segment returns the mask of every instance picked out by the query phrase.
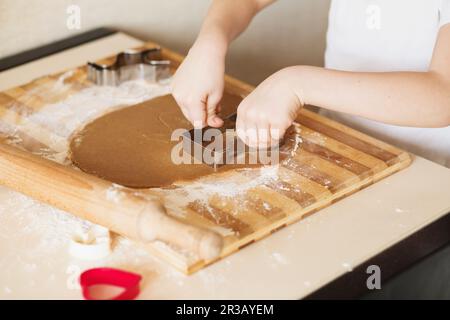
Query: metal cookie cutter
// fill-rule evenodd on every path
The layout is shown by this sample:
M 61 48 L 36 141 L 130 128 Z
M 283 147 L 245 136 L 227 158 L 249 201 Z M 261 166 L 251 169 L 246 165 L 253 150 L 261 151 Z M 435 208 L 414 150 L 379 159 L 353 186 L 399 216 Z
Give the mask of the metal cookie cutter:
M 236 129 L 237 113 L 234 113 L 224 118 L 224 125 L 220 128 L 216 128 L 206 127 L 199 129 L 194 128 L 189 131 L 184 132 L 183 136 L 182 145 L 184 150 L 198 161 L 211 166 L 216 170 L 220 167 L 227 164 L 234 164 L 237 159 L 246 153 L 252 153 L 257 156 L 259 152 L 266 152 L 270 154 L 273 152 L 280 152 L 282 147 L 282 152 L 289 147 L 285 143 L 285 138 L 282 139 L 277 146 L 271 146 L 265 149 L 261 149 L 249 147 L 237 136 Z M 217 144 L 215 139 L 221 135 L 222 139 Z M 298 146 L 294 147 L 296 151 Z M 259 163 L 266 164 L 261 162 Z
M 246 150 L 239 150 L 236 143 L 240 140 L 235 133 L 237 114 L 234 113 L 224 118 L 224 125 L 220 128 L 205 127 L 201 129 L 191 129 L 190 131 L 186 131 L 183 135 L 183 147 L 186 152 L 198 160 L 211 166 L 216 170 L 216 169 L 230 161 L 234 157 L 236 157 Z M 219 135 L 222 135 L 222 144 L 217 150 L 212 150 L 211 143 L 214 138 Z M 206 150 L 211 155 L 211 159 L 205 162 L 203 157 Z M 211 136 L 207 134 L 208 130 Z M 232 139 L 232 141 L 227 139 Z
M 161 59 L 161 48 L 150 48 L 152 49 L 140 50 L 128 50 L 118 54 L 114 63 L 110 65 L 100 64 L 89 62 L 87 67 L 88 71 L 88 79 L 98 85 L 112 86 L 116 86 L 125 81 L 139 79 L 145 79 L 149 81 L 155 82 L 166 79 L 170 76 L 170 61 Z

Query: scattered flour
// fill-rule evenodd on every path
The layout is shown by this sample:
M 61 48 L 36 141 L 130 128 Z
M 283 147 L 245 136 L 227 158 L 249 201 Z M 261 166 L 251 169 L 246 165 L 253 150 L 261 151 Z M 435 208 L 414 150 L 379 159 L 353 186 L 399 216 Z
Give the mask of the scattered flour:
M 114 202 L 115 203 L 120 203 L 120 201 L 123 196 L 123 190 L 122 192 L 123 186 L 113 183 L 106 191 L 106 199 Z
M 153 83 L 142 80 L 134 80 L 125 82 L 116 87 L 108 86 L 93 86 L 84 88 L 77 92 L 73 91 L 80 85 L 64 81 L 73 76 L 74 71 L 68 71 L 60 76 L 56 81 L 46 81 L 25 93 L 21 98 L 21 103 L 9 106 L 10 115 L 0 121 L 0 130 L 10 144 L 26 149 L 22 133 L 32 137 L 52 148 L 40 148 L 31 152 L 62 164 L 67 164 L 68 146 L 68 141 L 74 132 L 93 119 L 103 114 L 119 108 L 139 103 L 152 98 L 170 93 L 170 78 L 162 83 Z M 19 239 L 25 239 L 30 236 L 36 239 L 27 250 L 37 258 L 42 258 L 68 245 L 76 230 L 90 228 L 92 224 L 62 211 L 33 200 L 21 194 L 8 190 L 7 196 L 0 207 L 0 232 L 5 235 L 9 234 L 8 230 L 1 230 L 12 224 L 19 224 L 18 231 L 13 235 Z M 135 269 L 140 265 L 145 265 L 145 260 L 152 259 L 147 251 L 135 245 L 127 239 L 117 236 L 114 242 L 114 250 L 105 262 L 120 265 L 133 265 Z M 107 191 L 106 198 L 115 202 L 120 201 L 123 187 L 114 185 Z M 33 113 L 28 110 L 23 110 L 23 106 L 38 100 L 45 104 L 37 111 Z M 25 263 L 22 268 L 27 273 L 37 268 L 36 264 Z
M 157 84 L 139 80 L 127 81 L 116 87 L 100 86 L 86 87 L 75 93 L 75 86 L 80 84 L 70 84 L 64 81 L 74 75 L 70 70 L 51 83 L 47 82 L 27 92 L 21 102 L 26 105 L 27 99 L 53 100 L 34 112 L 21 110 L 20 104 L 10 106 L 11 113 L 8 122 L 0 121 L 0 132 L 8 135 L 8 142 L 22 148 L 25 142 L 21 133 L 34 138 L 49 147 L 31 151 L 36 154 L 59 163 L 67 164 L 68 148 L 68 141 L 73 134 L 91 120 L 107 112 L 138 103 L 170 92 L 170 80 Z M 72 238 L 75 230 L 91 228 L 92 224 L 62 211 L 36 201 L 13 191 L 8 191 L 6 199 L 1 199 L 0 214 L 0 236 L 12 234 L 3 229 L 13 222 L 19 225 L 18 231 L 13 236 L 17 239 L 32 237 L 37 240 L 28 245 L 27 252 L 31 252 L 36 261 L 43 260 L 50 254 L 59 249 L 64 249 Z M 215 195 L 227 198 L 237 199 L 253 188 L 277 181 L 279 166 L 261 167 L 255 177 L 239 182 L 234 178 L 213 180 L 201 179 L 188 185 L 178 185 L 176 190 L 162 191 L 166 197 L 166 205 L 174 212 L 183 213 L 185 206 L 192 202 L 199 201 L 209 207 L 208 199 Z M 155 265 L 155 260 L 147 251 L 125 238 L 116 236 L 112 253 L 103 263 L 119 267 L 124 266 L 137 272 L 145 272 L 148 265 Z M 105 198 L 118 203 L 122 195 L 123 187 L 114 184 L 105 194 Z M 220 279 L 210 279 L 208 272 L 202 271 L 201 275 L 206 286 L 211 283 L 220 283 Z M 302 141 L 300 134 L 296 134 L 293 149 L 289 150 L 291 155 L 295 155 Z M 39 268 L 39 263 L 23 263 L 23 270 L 29 273 Z M 272 253 L 272 259 L 277 263 L 287 264 L 285 258 L 280 253 Z M 233 230 L 218 226 L 216 231 L 224 236 L 232 234 Z M 273 209 L 269 203 L 263 202 L 263 209 L 268 210 Z M 0 265 L 9 258 L 4 256 L 0 258 Z M 3 287 L 4 293 L 8 293 L 9 287 Z M 65 99 L 57 99 L 58 94 Z M 49 99 L 48 92 L 53 92 Z M 180 285 L 184 282 L 180 278 Z
M 313 132 L 308 135 L 308 141 L 309 141 L 316 144 L 321 146 L 325 146 L 327 138 L 327 137 L 323 135 L 318 132 Z
M 294 128 L 295 132 L 294 139 L 294 144 L 292 149 L 290 152 L 291 157 L 295 156 L 295 155 L 299 149 L 303 141 L 300 134 L 301 132 L 301 127 L 296 123 L 294 123 Z
M 271 257 L 275 262 L 279 264 L 286 265 L 288 264 L 288 261 L 285 256 L 278 252 L 273 252 L 271 256 Z
M 273 166 L 266 166 L 259 169 L 259 175 L 255 178 L 244 183 L 237 182 L 232 179 L 215 182 L 207 182 L 199 181 L 190 185 L 185 186 L 184 189 L 186 191 L 194 191 L 193 193 L 197 192 L 201 195 L 208 196 L 215 194 L 219 195 L 223 197 L 233 197 L 242 194 L 251 189 L 269 182 L 274 181 L 278 179 L 278 164 Z
M 116 109 L 139 103 L 152 98 L 170 93 L 170 78 L 161 83 L 153 83 L 142 79 L 123 82 L 118 86 L 92 86 L 84 88 L 77 92 L 71 94 L 71 88 L 80 84 L 66 83 L 65 80 L 73 75 L 73 71 L 69 71 L 61 75 L 55 82 L 46 82 L 28 91 L 21 98 L 20 103 L 9 106 L 7 116 L 3 116 L 0 122 L 0 131 L 9 135 L 9 143 L 21 146 L 23 142 L 20 132 L 33 137 L 49 147 L 34 152 L 53 161 L 64 163 L 67 158 L 68 150 L 68 141 L 72 135 L 90 121 L 101 115 Z M 23 105 L 37 99 L 43 101 L 51 101 L 35 112 L 25 111 Z M 57 102 L 52 101 L 47 95 L 55 96 L 66 94 L 66 98 L 60 101 L 54 98 Z
M 83 89 L 64 100 L 56 103 L 47 105 L 38 112 L 32 114 L 27 118 L 31 121 L 46 127 L 53 133 L 61 136 L 67 138 L 88 121 L 98 116 L 115 108 L 136 104 L 160 95 L 168 94 L 170 89 L 168 85 L 162 86 L 159 84 L 150 83 L 144 80 L 131 80 L 123 83 L 116 87 L 108 86 L 94 86 Z
M 32 199 L 14 191 L 2 188 L 1 192 L 0 221 L 0 237 L 11 243 L 15 244 L 14 250 L 9 250 L 0 254 L 0 269 L 4 272 L 10 272 L 28 274 L 54 263 L 49 257 L 61 257 L 61 252 L 68 252 L 69 243 L 77 230 L 89 230 L 94 224 Z M 104 265 L 120 267 L 142 273 L 149 272 L 149 268 L 154 268 L 162 265 L 141 246 L 121 236 L 113 235 L 113 252 L 105 259 L 99 262 Z M 87 268 L 97 266 L 95 261 L 91 262 L 80 261 L 76 260 L 69 262 L 82 265 Z M 3 287 L 4 293 L 8 293 L 9 287 Z
M 198 202 L 202 203 L 208 210 L 209 206 L 208 199 L 212 196 L 216 195 L 225 198 L 235 198 L 239 196 L 243 196 L 246 192 L 256 187 L 261 186 L 279 179 L 278 172 L 279 168 L 278 164 L 273 166 L 266 166 L 259 169 L 248 169 L 253 171 L 257 170 L 258 174 L 255 178 L 244 181 L 246 182 L 237 181 L 235 177 L 229 177 L 216 179 L 213 181 L 209 179 L 200 179 L 189 184 L 183 185 L 179 185 L 178 189 L 165 192 L 165 204 L 167 208 L 182 216 L 184 215 L 184 209 L 189 203 Z M 265 203 L 264 206 L 270 210 L 270 204 Z
M 44 255 L 68 243 L 72 236 L 73 231 L 77 228 L 89 228 L 92 224 L 50 206 L 46 205 L 14 191 L 6 189 L 2 192 L 6 194 L 6 198 L 2 200 L 2 206 L 0 206 L 0 232 L 3 234 L 9 234 L 8 230 L 2 230 L 2 226 L 6 228 L 11 224 L 6 221 L 14 220 L 18 225 L 17 231 L 13 237 L 26 237 L 30 235 L 38 236 L 39 241 L 31 243 L 35 252 Z

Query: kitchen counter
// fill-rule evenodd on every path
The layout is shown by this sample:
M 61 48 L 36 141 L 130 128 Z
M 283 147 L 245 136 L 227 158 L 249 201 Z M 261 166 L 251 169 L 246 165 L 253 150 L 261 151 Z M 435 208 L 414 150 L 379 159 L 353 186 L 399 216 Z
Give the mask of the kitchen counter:
M 368 265 L 375 264 L 381 267 L 382 281 L 450 241 L 450 170 L 420 157 L 415 156 L 411 166 L 342 200 L 299 222 L 289 226 L 190 276 L 183 275 L 162 262 L 131 255 L 128 260 L 133 259 L 133 269 L 144 274 L 141 299 L 237 299 L 245 298 L 266 299 L 296 299 L 306 297 L 352 297 L 364 291 L 367 277 L 366 269 Z M 23 232 L 24 228 L 30 228 L 27 219 L 35 213 L 52 217 L 51 208 L 37 203 L 6 188 L 0 186 L 0 299 L 25 298 L 53 298 L 78 299 L 82 297 L 76 285 L 76 277 L 79 270 L 96 265 L 87 263 L 76 263 L 70 258 L 64 245 L 44 250 L 45 254 L 36 255 L 31 248 L 33 243 L 42 242 L 43 235 L 38 232 Z M 120 32 L 113 33 L 97 39 L 14 67 L 0 73 L 0 91 L 28 82 L 37 77 L 71 68 L 142 44 L 142 41 Z M 63 227 L 57 219 L 50 219 L 56 231 Z M 116 265 L 127 262 L 126 255 Z

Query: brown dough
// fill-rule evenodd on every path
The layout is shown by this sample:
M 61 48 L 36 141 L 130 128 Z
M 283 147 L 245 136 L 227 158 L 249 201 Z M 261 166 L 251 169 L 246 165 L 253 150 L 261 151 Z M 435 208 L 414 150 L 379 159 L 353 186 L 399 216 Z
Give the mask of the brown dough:
M 70 142 L 71 158 L 73 163 L 84 171 L 124 186 L 142 188 L 167 186 L 178 180 L 188 180 L 215 172 L 213 168 L 204 164 L 186 164 L 176 165 L 171 160 L 171 150 L 179 142 L 170 140 L 173 130 L 180 128 L 192 129 L 191 125 L 184 117 L 175 101 L 171 95 L 166 95 L 129 107 L 124 108 L 107 114 L 86 125 Z M 235 111 L 242 98 L 228 94 L 224 94 L 221 104 L 223 117 Z M 234 166 L 224 166 L 230 168 Z

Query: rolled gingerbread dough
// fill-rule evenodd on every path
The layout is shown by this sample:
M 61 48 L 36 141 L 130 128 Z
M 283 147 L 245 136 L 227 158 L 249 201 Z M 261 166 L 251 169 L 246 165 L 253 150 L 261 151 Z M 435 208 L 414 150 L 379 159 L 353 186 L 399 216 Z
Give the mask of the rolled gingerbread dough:
M 114 111 L 94 120 L 83 128 L 70 141 L 70 154 L 72 162 L 82 170 L 110 181 L 125 186 L 139 188 L 160 187 L 169 185 L 176 181 L 194 179 L 214 172 L 213 168 L 204 164 L 174 164 L 171 159 L 172 148 L 180 141 L 171 141 L 172 131 L 179 128 L 192 129 L 191 125 L 184 117 L 174 99 L 171 95 L 166 95 L 139 104 Z M 224 94 L 221 104 L 221 113 L 224 117 L 235 111 L 242 98 L 234 95 Z M 234 166 L 224 166 L 229 169 Z

